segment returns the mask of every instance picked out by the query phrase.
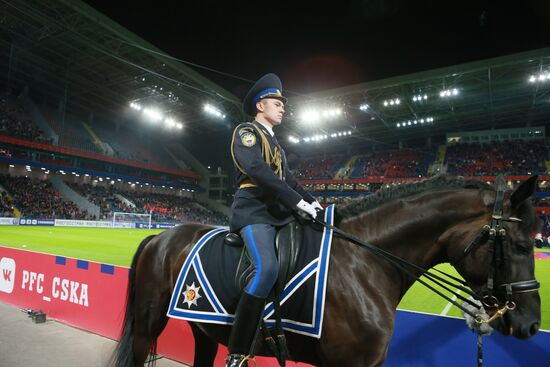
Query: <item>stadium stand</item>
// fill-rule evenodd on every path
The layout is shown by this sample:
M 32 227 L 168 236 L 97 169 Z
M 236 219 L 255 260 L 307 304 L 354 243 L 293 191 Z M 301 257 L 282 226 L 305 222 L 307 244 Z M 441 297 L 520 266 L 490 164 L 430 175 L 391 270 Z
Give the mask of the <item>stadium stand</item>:
M 71 115 L 66 116 L 67 121 L 62 122 L 58 112 L 48 106 L 43 105 L 39 107 L 41 114 L 47 123 L 59 136 L 58 146 L 69 148 L 88 153 L 111 156 L 117 158 L 162 167 L 179 168 L 172 158 L 162 147 L 163 145 L 146 136 L 142 136 L 134 131 L 127 129 L 116 131 L 112 128 L 96 126 L 92 129 L 75 116 Z M 14 97 L 1 97 L 0 102 L 0 135 L 26 140 L 38 143 L 52 144 L 51 140 L 47 138 L 41 129 L 37 126 L 21 104 Z M 106 143 L 111 149 L 107 149 L 100 143 Z M 100 140 L 95 143 L 93 134 L 98 133 L 94 136 Z
M 349 178 L 357 178 L 373 176 L 380 176 L 396 178 L 426 176 L 429 164 L 433 162 L 434 156 L 434 152 L 423 152 L 410 149 L 405 149 L 401 150 L 395 150 L 385 151 L 361 155 L 357 159 L 356 164 Z
M 110 216 L 112 216 L 112 212 L 133 212 L 133 209 L 115 197 L 112 189 L 98 185 L 97 186 L 87 185 L 81 185 L 74 183 L 70 183 L 69 186 L 75 191 L 94 204 L 100 207 L 101 215 L 101 219 L 106 219 Z
M 12 177 L 4 175 L 0 175 L 0 184 L 10 193 L 13 198 L 13 205 L 21 211 L 23 217 L 28 218 L 53 219 L 97 219 L 88 216 L 86 212 L 81 212 L 74 203 L 65 200 L 54 190 L 49 182 L 25 177 Z
M 80 184 L 73 183 L 68 186 L 101 208 L 101 219 L 111 219 L 113 211 L 132 213 L 145 213 L 151 211 L 153 215 L 153 221 L 160 222 L 178 223 L 193 222 L 207 224 L 228 225 L 228 218 L 222 214 L 204 206 L 190 198 L 181 196 L 148 192 L 133 190 L 125 190 L 120 188 L 106 187 L 98 185 Z M 130 201 L 135 207 L 129 206 L 116 196 L 119 195 Z
M 454 175 L 469 176 L 491 176 L 499 174 L 514 175 L 544 174 L 547 170 L 545 163 L 548 159 L 549 152 L 548 147 L 543 140 L 527 141 L 519 141 L 494 142 L 487 144 L 458 143 L 448 146 L 445 161 L 448 167 L 447 173 Z M 400 178 L 427 177 L 429 165 L 435 161 L 435 150 L 424 150 L 402 149 L 375 152 L 357 155 L 350 172 L 344 172 L 345 178 L 358 178 L 375 177 Z M 336 154 L 320 158 L 307 158 L 301 159 L 295 170 L 296 176 L 302 180 L 323 179 L 333 179 L 335 175 L 344 165 L 344 156 Z
M 67 115 L 67 121 L 63 122 L 56 111 L 46 106 L 41 106 L 41 112 L 48 123 L 59 136 L 59 145 L 68 148 L 76 149 L 82 151 L 95 154 L 100 154 L 102 153 L 99 148 L 95 145 L 86 131 L 78 119 L 73 116 Z
M 347 159 L 346 156 L 339 154 L 321 158 L 314 157 L 301 159 L 300 160 L 294 169 L 297 178 L 304 179 L 332 179 L 336 173 L 343 165 Z
M 121 127 L 118 131 L 97 124 L 92 128 L 102 142 L 107 143 L 113 150 L 115 157 L 128 160 L 149 164 L 174 168 L 178 168 L 170 156 L 166 153 L 162 147 L 163 145 L 152 140 L 153 138 L 141 135 L 138 132 Z
M 27 140 L 31 140 L 35 142 L 47 143 L 51 143 L 50 140 L 45 137 L 43 133 L 32 121 L 32 120 L 24 110 L 22 106 L 20 106 L 14 98 L 6 97 L 0 97 L 0 135 L 8 136 Z
M 47 163 L 58 166 L 121 174 L 129 177 L 135 175 L 137 171 L 129 162 L 138 162 L 145 165 L 178 169 L 178 164 L 173 156 L 163 148 L 163 144 L 143 131 L 135 131 L 123 125 L 108 123 L 97 123 L 90 127 L 69 113 L 62 124 L 55 110 L 41 105 L 40 110 L 47 121 L 59 135 L 59 145 L 81 151 L 126 160 L 117 166 L 99 160 L 78 158 L 68 155 L 41 152 L 7 143 L 0 146 L 0 157 Z M 375 192 L 384 185 L 392 185 L 409 180 L 427 178 L 430 165 L 436 161 L 436 149 L 401 149 L 349 154 L 323 152 L 323 157 L 301 157 L 291 164 L 297 177 L 323 203 L 340 203 L 357 196 Z M 454 143 L 446 146 L 440 159 L 448 174 L 465 176 L 524 175 L 547 173 L 548 147 L 543 139 L 526 141 L 519 140 L 484 143 Z M 188 198 L 166 194 L 154 194 L 137 190 L 124 191 L 120 188 L 72 184 L 72 188 L 101 208 L 101 218 L 108 219 L 114 211 L 142 213 L 151 210 L 155 221 L 191 222 L 226 224 L 228 218 Z M 29 182 L 22 179 L 14 186 L 10 180 L 5 178 L 6 187 L 13 197 L 12 203 L 4 194 L 0 210 L 10 216 L 14 214 L 10 207 L 14 204 L 28 217 L 86 218 L 90 216 L 77 210 L 72 202 L 62 200 L 47 182 L 40 182 L 38 191 L 30 190 Z M 0 100 L 0 135 L 22 139 L 40 143 L 51 144 L 18 101 L 12 97 L 5 97 Z M 183 178 L 162 172 L 140 168 L 139 178 L 161 182 L 192 183 L 193 179 Z M 52 194 L 52 202 L 48 204 L 40 194 L 39 189 Z M 550 206 L 545 199 L 537 198 L 535 205 L 540 208 Z M 136 205 L 135 209 L 116 197 L 120 194 Z M 308 184 L 308 180 L 324 180 L 328 182 Z M 541 186 L 539 191 L 549 191 L 549 186 Z
M 12 217 L 14 216 L 13 205 L 11 201 L 8 197 L 6 193 L 0 191 L 0 216 L 5 217 Z
M 5 157 L 9 158 L 13 156 L 13 155 L 9 149 L 5 148 L 0 146 L 0 157 Z
M 447 149 L 446 162 L 448 166 L 448 173 L 455 175 L 474 176 L 483 176 L 501 174 L 509 174 L 520 175 L 540 173 L 546 172 L 545 162 L 548 158 L 548 148 L 542 140 L 534 141 L 525 141 L 515 140 L 517 141 L 493 142 L 489 144 L 477 144 L 461 143 L 450 145 Z

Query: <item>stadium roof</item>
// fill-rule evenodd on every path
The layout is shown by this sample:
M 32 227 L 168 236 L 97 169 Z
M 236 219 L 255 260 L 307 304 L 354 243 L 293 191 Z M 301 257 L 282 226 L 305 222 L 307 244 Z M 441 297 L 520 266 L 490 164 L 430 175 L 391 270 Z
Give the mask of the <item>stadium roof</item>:
M 300 145 L 299 149 L 316 146 L 347 146 L 369 142 L 381 142 L 397 146 L 398 142 L 430 137 L 441 139 L 448 132 L 545 125 L 550 121 L 550 47 L 517 54 L 426 71 L 297 97 L 290 99 L 291 120 L 286 126 L 287 134 L 300 139 L 311 137 L 328 137 Z M 323 110 L 341 108 L 341 114 L 324 117 Z M 351 135 L 331 140 L 331 134 L 351 130 Z M 309 119 L 303 117 L 303 110 L 308 110 L 311 116 L 316 117 L 315 110 L 320 118 Z M 402 62 L 408 62 L 405 56 Z
M 39 0 L 15 1 L 0 3 L 0 71 L 7 84 L 21 88 L 27 85 L 44 95 L 62 99 L 66 94 L 67 108 L 83 112 L 120 112 L 132 102 L 147 106 L 153 106 L 165 114 L 183 122 L 187 132 L 213 131 L 226 127 L 231 123 L 204 115 L 203 106 L 207 102 L 216 106 L 234 120 L 240 120 L 242 116 L 240 100 L 223 88 L 207 79 L 184 64 L 168 57 L 159 49 L 108 18 L 81 1 L 75 0 L 44 1 Z
M 229 92 L 182 63 L 170 57 L 154 46 L 79 0 L 62 0 L 47 2 L 36 0 L 0 2 L 0 80 L 19 88 L 28 85 L 57 102 L 66 95 L 68 109 L 99 114 L 105 111 L 121 114 L 132 102 L 155 107 L 185 124 L 186 135 L 220 131 L 243 119 L 240 100 Z M 444 137 L 446 132 L 476 130 L 545 124 L 550 116 L 550 78 L 538 81 L 539 73 L 549 71 L 550 49 L 541 49 L 522 53 L 329 90 L 290 99 L 283 134 L 302 139 L 326 135 L 330 146 L 344 146 L 363 145 L 367 142 L 382 142 L 396 147 L 399 141 Z M 204 102 L 209 102 L 229 116 L 225 121 L 209 116 L 203 112 Z M 309 108 L 322 114 L 308 122 L 300 119 L 301 111 Z M 340 108 L 342 113 L 324 118 L 322 113 L 325 108 Z M 331 143 L 330 134 L 352 132 Z M 328 145 L 312 142 L 299 147 L 324 147 Z M 449 91 L 449 96 L 440 97 L 441 91 Z M 412 101 L 413 96 L 421 96 L 420 101 Z M 531 76 L 538 80 L 529 82 Z

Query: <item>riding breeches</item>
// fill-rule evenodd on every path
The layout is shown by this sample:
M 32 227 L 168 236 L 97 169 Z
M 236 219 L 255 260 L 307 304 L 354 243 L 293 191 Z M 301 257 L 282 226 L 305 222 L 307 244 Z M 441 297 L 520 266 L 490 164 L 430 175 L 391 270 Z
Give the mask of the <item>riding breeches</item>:
M 261 298 L 266 298 L 271 290 L 277 279 L 279 269 L 275 249 L 275 242 L 276 228 L 268 224 L 254 224 L 243 227 L 240 231 L 248 253 L 254 267 L 252 277 L 244 289 L 249 294 Z

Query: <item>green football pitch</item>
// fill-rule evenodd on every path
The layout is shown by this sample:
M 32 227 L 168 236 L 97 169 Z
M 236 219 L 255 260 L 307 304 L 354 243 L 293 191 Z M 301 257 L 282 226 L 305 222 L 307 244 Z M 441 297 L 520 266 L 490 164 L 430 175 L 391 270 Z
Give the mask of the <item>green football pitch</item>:
M 136 248 L 143 238 L 151 234 L 159 233 L 164 230 L 124 229 L 78 228 L 70 227 L 36 227 L 14 226 L 0 226 L 0 246 L 4 246 L 94 261 L 123 266 L 129 266 Z M 405 295 L 399 306 L 400 309 L 459 317 L 461 312 L 455 307 L 450 307 L 447 301 L 428 290 L 417 282 Z M 542 329 L 550 331 L 550 259 L 548 260 L 536 260 L 536 277 L 541 283 L 540 293 L 542 304 Z M 449 264 L 442 264 L 438 268 L 456 275 L 454 270 Z

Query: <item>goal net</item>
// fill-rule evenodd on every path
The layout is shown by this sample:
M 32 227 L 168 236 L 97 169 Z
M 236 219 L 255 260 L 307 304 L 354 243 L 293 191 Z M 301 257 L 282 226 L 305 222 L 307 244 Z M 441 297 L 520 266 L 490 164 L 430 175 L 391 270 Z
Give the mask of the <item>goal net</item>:
M 113 228 L 151 228 L 151 221 L 152 217 L 151 212 L 147 213 L 135 213 L 117 212 L 113 212 L 112 223 Z

